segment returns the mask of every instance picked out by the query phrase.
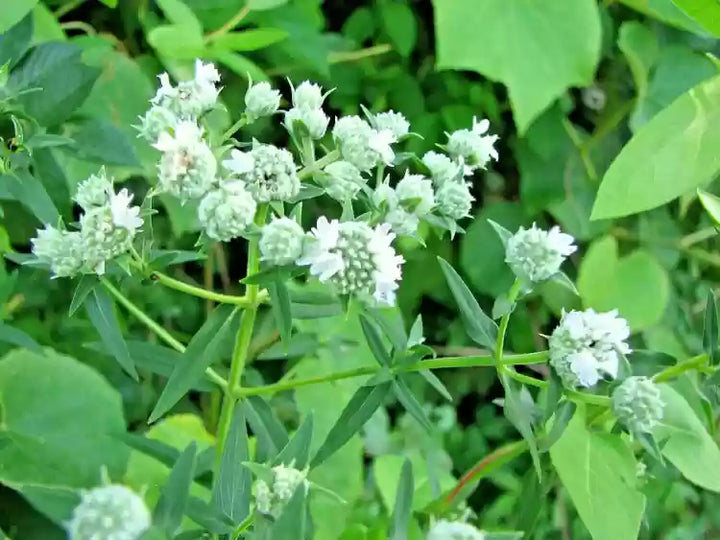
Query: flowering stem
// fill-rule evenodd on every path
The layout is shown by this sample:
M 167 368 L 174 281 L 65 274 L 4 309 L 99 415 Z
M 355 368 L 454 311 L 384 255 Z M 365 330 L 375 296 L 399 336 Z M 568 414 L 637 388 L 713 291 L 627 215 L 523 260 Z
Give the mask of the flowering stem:
M 231 127 L 222 134 L 221 140 L 223 143 L 230 139 L 238 130 L 248 124 L 247 118 L 244 113 L 241 118 L 234 123 Z
M 239 388 L 248 355 L 256 317 L 258 304 L 257 300 L 260 293 L 259 286 L 255 284 L 247 284 L 245 297 L 251 302 L 243 313 L 241 323 L 238 331 L 232 356 L 228 387 L 223 400 L 217 434 L 216 455 L 216 470 L 219 465 L 225 441 L 229 430 L 233 412 L 238 399 L 234 389 Z M 259 240 L 255 238 L 249 241 L 246 276 L 257 274 L 259 270 Z M 255 224 L 261 226 L 266 222 L 268 209 L 267 205 L 260 205 L 255 217 Z
M 301 180 L 309 176 L 318 171 L 327 165 L 334 162 L 338 160 L 340 156 L 339 150 L 333 150 L 320 159 L 298 171 L 298 178 Z
M 262 303 L 268 300 L 268 295 L 266 291 L 258 291 L 256 295 L 251 299 L 247 294 L 243 296 L 236 296 L 213 292 L 184 282 L 173 278 L 163 273 L 154 271 L 152 275 L 156 281 L 170 288 L 195 296 L 220 303 L 225 303 L 247 308 L 256 303 Z
M 178 352 L 184 353 L 186 347 L 153 319 L 125 296 L 106 279 L 102 279 L 102 284 L 115 299 L 150 330 L 171 347 Z M 227 381 L 214 370 L 208 366 L 205 371 L 205 375 L 213 382 L 223 389 L 229 388 Z
M 678 376 L 687 371 L 695 369 L 704 366 L 708 360 L 708 355 L 704 353 L 683 361 L 673 366 L 667 367 L 653 376 L 653 381 L 657 383 L 668 381 L 674 377 Z
M 505 338 L 510 317 L 512 313 L 512 308 L 502 316 L 498 331 L 496 346 L 494 352 L 495 364 L 499 377 L 506 373 L 508 369 L 503 363 L 503 353 Z M 513 305 L 519 295 L 522 285 L 521 281 L 516 279 L 508 292 L 507 299 L 510 304 Z
M 249 14 L 251 10 L 245 5 L 234 17 L 229 20 L 218 29 L 210 33 L 205 36 L 205 42 L 207 43 L 227 33 L 233 29 Z
M 233 393 L 239 398 L 254 395 L 273 394 L 279 392 L 291 390 L 300 387 L 356 377 L 373 375 L 382 370 L 381 366 L 364 366 L 359 368 L 311 378 L 283 381 L 268 385 L 250 388 L 234 388 Z M 494 357 L 490 355 L 483 356 L 434 358 L 396 367 L 392 370 L 393 374 L 413 372 L 429 369 L 462 368 L 467 367 L 489 367 L 495 365 Z M 536 353 L 509 355 L 503 360 L 506 365 L 522 365 L 544 363 L 547 359 L 547 350 Z

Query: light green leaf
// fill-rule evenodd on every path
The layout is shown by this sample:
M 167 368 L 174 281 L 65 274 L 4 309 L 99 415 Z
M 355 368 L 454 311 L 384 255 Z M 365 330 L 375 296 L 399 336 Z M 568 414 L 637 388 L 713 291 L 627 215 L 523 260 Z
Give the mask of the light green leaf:
M 288 34 L 286 30 L 275 28 L 261 28 L 227 33 L 219 36 L 213 40 L 213 46 L 222 49 L 237 51 L 252 51 L 264 48 L 287 38 Z
M 10 344 L 25 348 L 31 351 L 42 354 L 43 350 L 41 346 L 29 335 L 23 331 L 8 324 L 0 321 L 0 342 L 10 343 Z
M 0 35 L 12 27 L 21 21 L 27 14 L 31 12 L 39 0 L 11 0 L 8 2 L 4 2 L 3 5 L 2 10 L 0 10 Z
M 286 540 L 290 538 L 294 538 L 301 540 L 306 538 L 308 496 L 308 490 L 304 483 L 300 483 L 296 488 L 293 495 L 284 507 L 280 515 L 273 525 L 270 534 L 269 540 Z
M 434 0 L 437 43 L 438 69 L 466 69 L 476 71 L 507 86 L 516 124 L 520 133 L 524 133 L 535 118 L 570 86 L 585 86 L 592 82 L 600 54 L 601 36 L 600 17 L 595 0 L 547 0 L 543 2 L 529 2 L 521 0 Z
M 503 410 L 506 417 L 522 436 L 528 444 L 532 459 L 539 481 L 542 479 L 542 471 L 537 442 L 533 428 L 533 416 L 534 404 L 532 398 L 527 389 L 515 380 L 503 374 L 501 381 L 505 391 L 503 406 Z
M 720 225 L 720 198 L 708 192 L 698 189 L 698 198 L 708 214 L 717 225 Z
M 708 182 L 720 172 L 720 154 L 716 151 L 720 144 L 720 75 L 702 83 L 680 97 L 641 128 L 623 149 L 610 166 L 601 184 L 591 217 L 595 219 L 625 216 L 660 206 Z
M 164 529 L 168 536 L 172 537 L 180 526 L 188 501 L 190 487 L 194 476 L 197 447 L 196 443 L 192 442 L 185 449 L 175 463 L 161 492 L 160 498 L 153 512 L 153 523 Z
M 375 359 L 381 366 L 388 367 L 390 366 L 392 359 L 384 344 L 382 337 L 375 323 L 370 320 L 364 313 L 360 317 L 360 321 L 365 339 Z
M 720 492 L 720 451 L 717 444 L 708 433 L 702 423 L 686 400 L 675 390 L 667 384 L 660 384 L 661 397 L 664 403 L 663 418 L 660 424 L 653 433 L 661 448 L 662 455 L 676 467 L 688 480 L 701 487 L 716 492 Z
M 417 23 L 413 11 L 407 4 L 391 1 L 379 3 L 379 8 L 380 18 L 387 33 L 396 51 L 403 56 L 408 56 L 414 49 L 417 39 Z
M 195 33 L 202 34 L 202 26 L 192 9 L 180 0 L 157 0 L 157 4 L 160 8 L 167 19 L 176 25 L 186 26 L 192 29 Z
M 627 60 L 631 70 L 636 90 L 638 105 L 644 101 L 648 90 L 648 82 L 650 71 L 656 60 L 659 50 L 659 44 L 656 36 L 647 26 L 635 21 L 623 22 L 620 28 L 617 43 L 619 48 Z
M 390 532 L 389 540 L 408 540 L 408 530 L 412 507 L 414 487 L 411 461 L 407 459 L 403 463 L 397 488 Z
M 705 33 L 701 26 L 678 7 L 674 5 L 673 0 L 620 0 L 620 2 L 640 12 L 681 29 L 701 34 Z M 696 0 L 689 0 L 693 2 Z
M 255 82 L 268 80 L 268 77 L 261 67 L 246 57 L 230 51 L 213 48 L 208 51 L 211 57 L 221 63 L 241 77 L 246 78 L 250 76 Z
M 250 459 L 245 416 L 240 405 L 236 405 L 229 432 L 224 445 L 219 469 L 214 481 L 212 498 L 216 508 L 230 518 L 235 524 L 239 524 L 249 515 L 252 480 L 250 471 L 241 464 Z
M 41 223 L 55 226 L 60 221 L 59 213 L 43 184 L 34 176 L 27 172 L 22 170 L 18 170 L 12 174 L 0 175 L 0 181 L 14 199 L 30 210 Z
M 81 277 L 75 289 L 68 311 L 68 315 L 71 316 L 83 305 L 89 294 L 99 283 L 97 275 L 87 274 Z
M 284 427 L 280 422 L 266 401 L 260 396 L 250 396 L 243 404 L 246 417 L 249 424 L 258 442 L 255 458 L 262 461 L 273 458 L 287 445 L 289 440 L 288 435 Z
M 409 386 L 405 381 L 403 375 L 399 375 L 392 380 L 393 390 L 397 398 L 406 410 L 428 433 L 432 432 L 433 427 L 425 411 L 419 401 L 413 393 Z
M 305 418 L 293 436 L 284 448 L 279 452 L 274 461 L 275 464 L 288 464 L 293 463 L 296 469 L 304 469 L 309 463 L 314 423 L 314 417 L 311 411 Z
M 248 0 L 246 5 L 249 9 L 257 11 L 273 9 L 281 6 L 287 3 L 289 0 Z
M 148 33 L 147 37 L 149 44 L 161 54 L 173 59 L 186 60 L 191 60 L 203 56 L 205 48 L 202 33 L 197 31 L 196 27 L 189 25 L 163 25 L 155 27 Z
M 24 350 L 10 352 L 0 362 L 0 394 L 2 398 L 2 425 L 0 429 L 0 483 L 20 488 L 24 485 L 80 487 L 90 487 L 99 484 L 101 467 L 106 467 L 112 479 L 117 479 L 124 471 L 128 453 L 116 437 L 125 432 L 125 424 L 120 396 L 100 374 L 72 358 L 47 350 L 43 355 Z
M 703 28 L 720 38 L 720 3 L 716 0 L 673 0 L 673 3 L 700 24 Z
M 632 330 L 639 330 L 650 327 L 659 322 L 664 312 L 669 299 L 670 289 L 669 277 L 666 271 L 651 253 L 643 249 L 639 249 L 619 258 L 617 241 L 610 235 L 592 242 L 580 266 L 577 285 L 584 307 L 591 307 L 599 311 L 619 310 L 620 315 L 627 319 Z
M 631 450 L 621 438 L 615 435 L 590 431 L 585 425 L 585 410 L 580 407 L 560 438 L 550 449 L 551 459 L 563 485 L 567 490 L 582 520 L 594 540 L 635 540 L 638 536 L 645 505 L 645 497 L 636 487 L 636 462 Z

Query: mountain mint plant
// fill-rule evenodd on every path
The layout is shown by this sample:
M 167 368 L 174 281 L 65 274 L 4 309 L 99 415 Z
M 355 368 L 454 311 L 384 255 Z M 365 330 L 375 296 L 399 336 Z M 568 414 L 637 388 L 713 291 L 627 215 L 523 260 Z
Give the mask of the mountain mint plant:
M 392 322 L 410 258 L 434 237 L 458 235 L 472 215 L 473 188 L 482 172 L 500 159 L 489 120 L 474 119 L 472 126 L 455 131 L 433 149 L 418 156 L 401 151 L 414 136 L 409 120 L 394 110 L 339 116 L 327 106 L 331 90 L 306 80 L 282 93 L 268 82 L 249 83 L 244 99 L 245 111 L 228 111 L 239 120 L 222 133 L 208 117 L 221 106 L 222 80 L 214 65 L 197 60 L 193 79 L 174 82 L 164 73 L 146 114 L 138 120 L 137 132 L 156 152 L 157 174 L 146 188 L 119 187 L 105 167 L 79 182 L 74 197 L 79 213 L 77 222 L 46 223 L 32 240 L 33 264 L 48 268 L 53 278 L 78 280 L 74 303 L 86 303 L 89 316 L 128 375 L 139 381 L 162 375 L 168 379 L 148 421 L 156 422 L 190 392 L 212 388 L 212 450 L 196 454 L 195 442 L 177 455 L 151 439 L 130 443 L 173 467 L 151 517 L 142 498 L 119 484 L 85 490 L 66 525 L 70 540 L 137 540 L 150 528 L 162 538 L 189 538 L 183 515 L 203 534 L 225 539 L 312 539 L 311 519 L 324 519 L 311 502 L 318 497 L 338 497 L 314 482 L 316 470 L 359 433 L 386 401 L 397 400 L 425 430 L 435 429 L 414 393 L 422 388 L 452 397 L 433 371 L 443 368 L 494 369 L 502 385 L 504 414 L 523 438 L 499 450 L 450 486 L 427 481 L 432 500 L 415 505 L 413 477 L 421 470 L 407 461 L 398 476 L 392 521 L 393 539 L 408 538 L 409 527 L 429 540 L 480 540 L 493 537 L 477 524 L 452 519 L 486 464 L 529 452 L 535 472 L 532 481 L 546 479 L 552 465 L 567 484 L 567 451 L 582 453 L 575 461 L 596 460 L 601 472 L 635 497 L 642 497 L 627 470 L 645 450 L 638 436 L 664 441 L 675 436 L 661 430 L 669 395 L 680 395 L 665 383 L 687 371 L 704 368 L 708 354 L 641 376 L 635 374 L 630 322 L 616 309 L 579 309 L 572 280 L 565 273 L 578 250 L 575 239 L 555 226 L 546 229 L 535 223 L 512 232 L 491 221 L 515 281 L 496 301 L 491 317 L 485 314 L 457 272 L 442 258 L 438 262 L 469 334 L 479 348 L 467 356 L 441 356 L 424 342 L 421 318 L 410 329 Z M 292 372 L 267 385 L 247 367 L 258 351 L 250 351 L 259 313 L 270 310 L 285 354 L 296 345 L 305 319 L 320 318 L 322 309 L 358 322 L 372 361 L 361 368 L 344 368 L 343 340 L 330 331 L 324 337 L 333 371 L 309 377 Z M 129 276 L 152 282 L 219 305 L 187 345 L 141 310 L 124 290 Z M 266 400 L 275 393 L 363 377 L 334 425 L 323 427 L 323 441 L 317 441 L 312 415 L 302 419 L 291 437 Z M 550 336 L 537 336 L 548 350 L 514 355 L 504 347 L 511 316 L 521 302 L 530 305 L 550 286 L 560 287 L 570 298 Z M 219 243 L 228 243 L 233 253 L 246 261 L 243 295 L 214 292 L 210 281 L 203 288 L 161 272 L 164 266 L 201 258 Z M 195 217 L 201 232 L 194 253 L 165 251 L 153 234 L 153 218 L 159 197 L 168 199 Z M 169 347 L 161 370 L 151 357 L 140 366 L 141 346 L 127 347 L 114 317 L 114 301 Z M 284 130 L 282 138 L 264 142 L 244 133 L 243 129 L 262 118 Z M 579 506 L 581 519 L 596 519 Z M 229 363 L 223 347 L 232 343 Z

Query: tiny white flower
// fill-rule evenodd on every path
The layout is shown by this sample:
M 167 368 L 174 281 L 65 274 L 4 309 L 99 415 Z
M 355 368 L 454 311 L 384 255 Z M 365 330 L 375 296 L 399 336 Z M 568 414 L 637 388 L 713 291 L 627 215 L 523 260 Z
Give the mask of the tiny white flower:
M 112 179 L 108 177 L 104 168 L 102 168 L 97 175 L 90 175 L 85 181 L 78 183 L 77 191 L 74 200 L 86 211 L 94 207 L 103 206 L 107 203 L 112 189 L 113 183 Z
M 588 350 L 583 350 L 579 352 L 571 354 L 567 357 L 567 362 L 569 363 L 570 369 L 576 376 L 580 385 L 586 387 L 590 387 L 595 386 L 601 377 L 599 365 L 594 355 Z
M 235 150 L 231 154 L 231 160 L 224 161 L 224 166 L 230 170 L 245 183 L 245 187 L 260 204 L 271 201 L 288 201 L 297 195 L 300 189 L 300 184 L 293 156 L 289 151 L 269 144 L 264 144 L 253 140 L 253 146 L 250 152 L 243 153 Z
M 368 141 L 368 147 L 378 153 L 382 162 L 386 165 L 391 165 L 394 159 L 395 155 L 391 145 L 397 141 L 396 136 L 389 130 L 384 129 L 379 131 L 375 131 L 370 137 Z
M 259 248 L 261 259 L 273 265 L 285 265 L 293 263 L 302 256 L 303 249 L 304 231 L 295 220 L 283 217 L 274 219 L 272 222 L 263 227 L 259 244 Z
M 251 172 L 254 167 L 254 160 L 252 154 L 249 152 L 243 152 L 237 149 L 232 149 L 230 155 L 230 159 L 222 160 L 222 165 L 231 172 L 237 175 L 242 175 Z
M 110 208 L 114 225 L 132 231 L 139 229 L 143 223 L 143 219 L 139 216 L 140 208 L 137 206 L 130 206 L 133 196 L 125 187 L 117 193 L 110 196 Z
M 458 130 L 448 135 L 448 141 L 447 148 L 449 153 L 455 158 L 464 160 L 464 164 L 468 167 L 471 172 L 478 168 L 484 169 L 490 160 L 498 160 L 498 154 L 494 147 L 494 145 L 498 138 L 496 135 L 492 135 L 486 134 L 489 128 L 489 121 L 485 120 L 478 120 L 474 118 L 472 129 L 464 129 Z
M 202 84 L 212 84 L 220 81 L 220 75 L 214 64 L 210 63 L 205 64 L 200 59 L 196 59 L 195 64 L 195 80 Z
M 83 266 L 83 244 L 80 232 L 60 230 L 49 225 L 45 225 L 44 229 L 38 229 L 35 238 L 31 239 L 32 252 L 39 260 L 49 265 L 54 277 L 71 277 L 80 272 Z
M 429 213 L 435 205 L 435 195 L 431 181 L 421 175 L 407 173 L 398 183 L 395 188 L 396 193 L 399 201 L 408 211 L 420 217 Z M 412 207 L 407 206 L 411 201 Z M 403 204 L 404 200 L 408 204 Z
M 318 220 L 316 226 L 312 228 L 308 241 L 305 245 L 304 253 L 297 259 L 296 263 L 301 266 L 310 266 L 310 273 L 318 277 L 321 282 L 327 281 L 344 268 L 344 261 L 341 253 L 334 251 L 337 246 L 339 235 L 339 224 L 337 220 L 329 221 L 322 215 Z
M 219 187 L 208 192 L 202 199 L 198 207 L 198 219 L 208 237 L 220 241 L 229 241 L 242 235 L 253 222 L 257 207 L 257 203 L 241 181 L 221 181 Z

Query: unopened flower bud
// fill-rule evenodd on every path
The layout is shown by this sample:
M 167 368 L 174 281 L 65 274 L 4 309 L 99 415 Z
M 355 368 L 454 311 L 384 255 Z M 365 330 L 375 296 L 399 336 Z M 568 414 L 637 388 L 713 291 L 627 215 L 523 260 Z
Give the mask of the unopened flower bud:
M 278 218 L 263 227 L 262 234 L 259 243 L 259 247 L 261 260 L 265 261 L 272 265 L 282 266 L 294 263 L 302 254 L 303 249 L 304 231 L 297 222 L 289 218 Z
M 650 378 L 639 376 L 633 376 L 624 380 L 615 390 L 612 395 L 612 408 L 615 415 L 621 423 L 627 427 L 630 432 L 638 434 L 651 433 L 663 418 L 664 403 L 662 401 L 659 388 Z
M 389 130 L 397 140 L 409 133 L 410 124 L 404 116 L 400 113 L 392 111 L 377 113 L 373 118 L 374 122 L 374 126 L 378 131 Z
M 281 96 L 279 91 L 273 89 L 268 82 L 259 82 L 249 87 L 245 95 L 246 113 L 249 121 L 253 121 L 258 118 L 272 115 L 277 111 L 280 105 Z
M 97 175 L 92 175 L 78 184 L 77 191 L 74 199 L 86 212 L 94 207 L 103 206 L 109 202 L 109 198 L 112 191 L 112 180 L 107 177 L 104 167 Z
M 151 515 L 142 498 L 123 485 L 110 485 L 92 489 L 83 493 L 81 501 L 74 510 L 71 518 L 67 525 L 69 540 L 137 540 L 151 526 Z
M 567 256 L 575 252 L 577 248 L 573 243 L 573 237 L 560 231 L 559 227 L 555 226 L 549 231 L 540 230 L 534 223 L 530 229 L 521 228 L 508 240 L 506 250 L 506 261 L 517 277 L 533 282 L 543 281 L 549 279 L 560 270 L 560 266 Z
M 308 135 L 313 139 L 321 139 L 325 134 L 329 121 L 329 119 L 322 109 L 292 108 L 285 113 L 284 124 L 287 130 L 293 133 L 296 131 L 296 123 L 299 123 L 307 129 Z
M 292 102 L 294 107 L 297 108 L 310 110 L 321 109 L 324 99 L 322 88 L 315 83 L 304 81 L 298 87 L 293 90 L 292 97 Z
M 219 187 L 206 194 L 201 201 L 198 210 L 198 218 L 208 237 L 220 241 L 226 242 L 242 235 L 253 221 L 257 206 L 256 202 L 250 193 L 245 188 L 241 181 L 226 181 L 221 183 Z
M 439 214 L 449 217 L 455 220 L 459 220 L 470 215 L 473 198 L 468 185 L 464 182 L 460 181 L 450 180 L 442 184 L 437 190 L 435 194 L 436 204 L 436 209 Z
M 322 180 L 326 193 L 331 197 L 341 202 L 354 199 L 357 194 L 365 183 L 360 171 L 352 164 L 346 161 L 337 161 L 328 165 L 323 169 L 326 175 Z
M 428 179 L 421 175 L 415 174 L 406 174 L 398 183 L 395 188 L 398 199 L 401 205 L 409 212 L 421 217 L 431 211 L 435 205 L 435 195 L 433 189 L 432 182 Z

